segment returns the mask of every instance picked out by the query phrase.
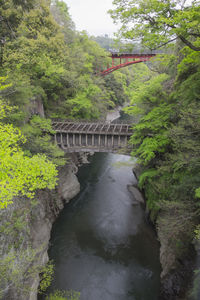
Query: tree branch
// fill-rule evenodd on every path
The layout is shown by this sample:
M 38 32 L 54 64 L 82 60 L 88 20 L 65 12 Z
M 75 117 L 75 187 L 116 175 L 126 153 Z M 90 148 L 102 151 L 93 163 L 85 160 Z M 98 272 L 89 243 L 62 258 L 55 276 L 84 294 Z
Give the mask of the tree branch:
M 170 40 L 165 43 L 164 43 L 161 45 L 153 49 L 151 49 L 152 51 L 162 47 L 172 42 L 178 38 L 176 37 Z
M 183 36 L 182 35 L 178 35 L 178 38 L 185 44 L 190 48 L 195 51 L 200 51 L 200 47 L 197 47 L 194 45 Z

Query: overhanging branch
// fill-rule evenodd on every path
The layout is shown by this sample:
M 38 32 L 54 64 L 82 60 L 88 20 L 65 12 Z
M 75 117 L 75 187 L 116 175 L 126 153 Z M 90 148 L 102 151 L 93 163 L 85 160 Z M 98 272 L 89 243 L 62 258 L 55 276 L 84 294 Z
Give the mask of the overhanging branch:
M 184 36 L 180 35 L 178 36 L 180 40 L 190 48 L 195 51 L 200 51 L 200 47 L 197 47 L 185 38 Z

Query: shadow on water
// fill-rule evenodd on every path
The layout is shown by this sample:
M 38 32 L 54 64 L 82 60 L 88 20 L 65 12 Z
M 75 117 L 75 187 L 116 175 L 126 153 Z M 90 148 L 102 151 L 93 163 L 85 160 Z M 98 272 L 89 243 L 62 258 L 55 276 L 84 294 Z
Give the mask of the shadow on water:
M 81 167 L 78 173 L 78 177 L 81 184 L 81 191 L 64 209 L 53 226 L 49 252 L 50 259 L 54 259 L 55 267 L 55 273 L 54 280 L 48 292 L 58 289 L 63 290 L 73 289 L 81 293 L 81 300 L 157 300 L 160 281 L 159 246 L 152 228 L 147 224 L 143 210 L 140 205 L 135 205 L 131 195 L 127 188 L 127 184 L 133 184 L 136 180 L 133 176 L 128 156 L 100 153 L 91 156 L 91 163 Z

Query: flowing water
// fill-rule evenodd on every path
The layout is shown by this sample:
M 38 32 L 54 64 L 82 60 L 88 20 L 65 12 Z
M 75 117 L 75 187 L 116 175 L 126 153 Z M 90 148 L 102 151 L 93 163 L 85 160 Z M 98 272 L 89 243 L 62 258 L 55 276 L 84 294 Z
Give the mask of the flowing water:
M 136 180 L 133 174 L 129 156 L 101 153 L 96 153 L 91 159 L 91 163 L 81 167 L 78 173 L 78 177 L 81 184 L 81 192 L 64 209 L 53 226 L 51 242 L 49 253 L 50 259 L 54 259 L 55 267 L 55 278 L 48 292 L 56 290 L 71 290 L 79 291 L 81 295 L 80 300 L 157 300 L 158 296 L 160 280 L 159 247 L 154 231 L 146 221 L 144 211 L 140 204 L 135 203 L 133 197 L 127 188 L 127 184 L 133 184 Z

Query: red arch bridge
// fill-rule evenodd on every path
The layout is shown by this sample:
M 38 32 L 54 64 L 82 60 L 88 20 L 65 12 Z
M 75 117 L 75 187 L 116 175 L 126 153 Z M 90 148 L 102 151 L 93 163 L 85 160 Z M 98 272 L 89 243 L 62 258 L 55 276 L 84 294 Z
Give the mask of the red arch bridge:
M 112 62 L 112 66 L 107 65 L 107 69 L 100 71 L 100 75 L 104 76 L 109 74 L 114 71 L 127 66 L 138 63 L 145 62 L 149 61 L 152 57 L 156 56 L 156 54 L 134 54 L 120 53 L 122 54 L 116 53 L 111 53 Z

